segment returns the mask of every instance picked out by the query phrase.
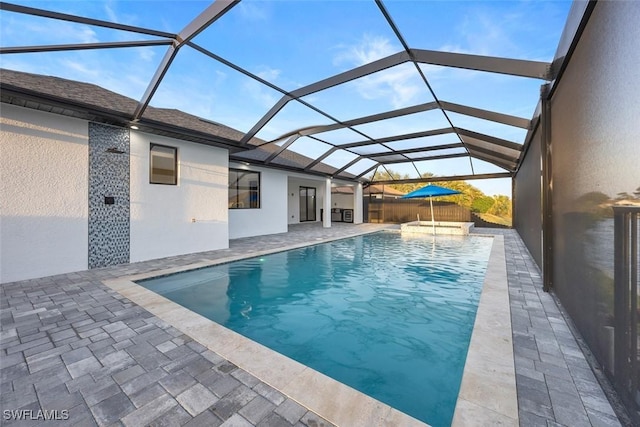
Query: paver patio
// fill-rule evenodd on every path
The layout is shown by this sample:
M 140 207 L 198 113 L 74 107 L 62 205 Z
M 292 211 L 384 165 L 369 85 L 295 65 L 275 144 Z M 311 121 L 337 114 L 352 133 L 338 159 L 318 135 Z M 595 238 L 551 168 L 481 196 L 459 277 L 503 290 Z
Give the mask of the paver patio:
M 5 284 L 1 286 L 0 365 L 3 425 L 45 425 L 42 420 L 6 420 L 6 410 L 68 410 L 68 420 L 47 422 L 80 425 L 108 425 L 307 426 L 328 426 L 332 424 L 218 355 L 104 285 L 102 280 L 191 264 L 201 261 L 312 243 L 387 227 L 375 224 L 350 225 L 337 224 L 327 230 L 316 224 L 290 226 L 289 233 L 232 240 L 228 250 L 207 252 Z M 515 230 L 486 230 L 482 232 L 504 234 L 510 297 L 520 422 L 522 426 L 572 425 L 616 426 L 620 424 L 552 296 L 543 292 L 539 272 Z

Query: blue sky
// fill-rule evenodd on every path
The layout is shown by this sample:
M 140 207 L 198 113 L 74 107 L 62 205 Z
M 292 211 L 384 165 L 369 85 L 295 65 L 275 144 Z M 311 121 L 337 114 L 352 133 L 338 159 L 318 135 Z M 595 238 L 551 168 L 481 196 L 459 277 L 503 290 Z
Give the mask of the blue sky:
M 402 47 L 373 1 L 249 1 L 245 0 L 194 39 L 197 44 L 286 90 L 292 90 L 352 68 L 401 51 Z M 567 1 L 404 1 L 383 2 L 408 44 L 413 48 L 542 61 L 552 61 L 571 3 Z M 176 108 L 247 132 L 279 98 L 281 94 L 190 48 L 182 48 L 150 104 L 159 107 Z M 1 67 L 62 77 L 96 84 L 135 99 L 141 98 L 167 47 L 136 48 L 8 55 L 0 57 Z M 307 96 L 303 99 L 341 121 L 434 100 L 412 64 L 402 64 L 367 77 Z M 531 119 L 537 103 L 541 81 L 430 65 L 420 65 L 439 99 Z M 177 33 L 210 3 L 201 1 L 168 1 L 13 1 L 22 5 Z M 152 37 L 23 15 L 1 11 L 0 16 L 1 46 L 11 46 L 142 40 Z M 440 111 L 431 111 L 411 116 L 363 126 L 358 129 L 374 138 L 449 126 Z M 269 140 L 300 127 L 332 123 L 329 119 L 297 102 L 290 102 L 257 136 Z M 522 143 L 526 134 L 524 130 L 452 113 L 450 117 L 455 125 Z M 417 163 L 419 171 L 445 175 L 472 173 L 468 158 Z M 511 194 L 510 180 L 471 181 L 488 194 Z M 308 138 L 302 138 L 290 148 L 313 157 L 323 152 L 328 145 Z M 347 129 L 318 137 L 333 142 L 361 141 L 363 137 Z M 325 161 L 340 167 L 354 158 L 354 154 L 339 152 Z M 503 171 L 492 164 L 473 159 L 475 173 Z M 409 165 L 391 165 L 391 170 L 416 175 L 415 169 Z M 458 141 L 446 136 L 419 142 L 431 145 Z M 405 141 L 393 147 L 408 148 L 417 141 Z M 365 170 L 367 165 L 363 162 L 350 171 Z

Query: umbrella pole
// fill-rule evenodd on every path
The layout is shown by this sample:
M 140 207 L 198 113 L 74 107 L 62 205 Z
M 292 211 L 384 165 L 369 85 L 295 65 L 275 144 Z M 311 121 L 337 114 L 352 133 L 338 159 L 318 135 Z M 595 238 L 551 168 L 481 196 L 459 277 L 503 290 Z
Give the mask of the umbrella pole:
M 432 201 L 432 197 L 429 198 L 430 203 L 431 215 L 432 219 L 433 235 L 435 236 L 436 233 L 435 226 L 434 214 Z

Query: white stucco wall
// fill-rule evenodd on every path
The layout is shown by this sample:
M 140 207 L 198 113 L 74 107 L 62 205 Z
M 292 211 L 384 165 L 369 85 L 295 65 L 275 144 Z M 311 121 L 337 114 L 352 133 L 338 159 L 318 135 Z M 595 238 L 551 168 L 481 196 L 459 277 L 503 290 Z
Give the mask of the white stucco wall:
M 354 198 L 353 194 L 338 194 L 334 193 L 332 196 L 332 208 L 350 209 L 354 209 Z
M 229 235 L 227 207 L 228 193 L 228 150 L 138 132 L 131 130 L 131 262 L 140 261 L 188 253 L 227 248 Z M 149 151 L 151 142 L 178 148 L 178 186 L 149 184 Z
M 260 209 L 229 209 L 229 239 L 287 232 L 287 174 L 277 170 L 233 163 L 229 163 L 229 168 L 244 169 L 260 173 Z M 227 196 L 225 202 L 229 201 Z
M 325 179 L 321 177 L 307 177 L 301 174 L 290 174 L 288 181 L 288 215 L 287 219 L 289 224 L 295 224 L 300 223 L 300 200 L 299 191 L 301 186 L 315 188 L 316 190 L 316 222 L 320 222 L 320 211 L 323 207 L 325 182 Z
M 2 283 L 88 269 L 88 123 L 84 121 L 10 105 L 2 104 L 0 118 L 0 280 Z

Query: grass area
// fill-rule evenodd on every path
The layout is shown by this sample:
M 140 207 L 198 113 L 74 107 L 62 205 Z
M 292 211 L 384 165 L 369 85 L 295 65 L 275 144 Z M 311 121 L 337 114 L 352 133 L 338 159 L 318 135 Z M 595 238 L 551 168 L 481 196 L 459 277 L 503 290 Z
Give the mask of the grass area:
M 494 215 L 486 213 L 482 213 L 478 214 L 482 219 L 488 222 L 499 224 L 511 227 L 512 225 L 512 218 L 510 217 L 501 217 Z

